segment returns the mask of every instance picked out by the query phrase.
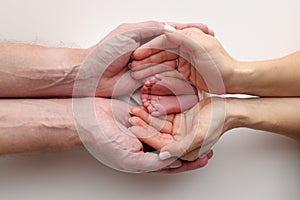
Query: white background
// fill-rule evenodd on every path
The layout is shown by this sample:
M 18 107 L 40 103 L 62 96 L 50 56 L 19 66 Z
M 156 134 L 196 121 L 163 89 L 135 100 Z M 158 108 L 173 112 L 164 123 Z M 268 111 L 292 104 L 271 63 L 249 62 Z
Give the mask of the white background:
M 6 156 L 0 157 L 0 199 L 6 200 L 15 199 L 127 199 L 135 200 L 194 199 L 229 199 L 300 200 L 300 164 L 299 143 L 283 137 L 259 131 L 244 129 L 238 129 L 227 133 L 215 147 L 215 155 L 206 167 L 196 171 L 175 175 L 133 175 L 117 172 L 102 165 L 91 156 L 82 148 L 67 151 Z M 172 0 L 133 1 L 69 0 L 54 0 L 50 1 L 34 0 L 0 0 L 0 40 L 35 43 L 52 46 L 88 47 L 97 42 L 120 23 L 149 20 L 189 22 L 202 22 L 207 24 L 216 32 L 216 36 L 232 56 L 240 60 L 255 60 L 275 58 L 299 50 L 300 46 L 300 4 L 299 0 L 280 0 L 276 1 L 254 0 L 246 2 L 239 0 L 215 1 L 187 0 L 176 2 Z

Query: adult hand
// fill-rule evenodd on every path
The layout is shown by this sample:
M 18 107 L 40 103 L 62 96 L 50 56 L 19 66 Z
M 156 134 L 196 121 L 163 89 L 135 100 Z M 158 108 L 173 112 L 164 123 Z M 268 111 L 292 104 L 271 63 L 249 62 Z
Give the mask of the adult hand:
M 199 88 L 207 92 L 221 94 L 230 91 L 232 84 L 235 78 L 233 75 L 234 69 L 238 62 L 229 55 L 218 41 L 217 39 L 205 33 L 199 29 L 193 28 L 187 28 L 187 29 L 175 31 L 166 31 L 166 33 L 154 39 L 140 47 L 132 54 L 136 60 L 132 62 L 131 67 L 134 70 L 133 77 L 137 79 L 143 79 L 148 74 L 144 72 L 144 69 L 152 65 L 152 63 L 160 63 L 165 61 L 160 55 L 163 51 L 166 54 L 178 54 L 179 57 L 177 69 L 186 79 L 190 81 Z M 160 68 L 155 68 L 156 73 L 163 73 L 164 76 L 178 77 L 178 74 Z
M 163 161 L 161 161 L 156 153 L 152 152 L 144 152 L 143 145 L 139 139 L 127 128 L 131 125 L 128 123 L 130 105 L 124 102 L 110 99 L 94 98 L 78 98 L 73 100 L 73 111 L 76 123 L 76 127 L 79 135 L 83 143 L 92 155 L 105 164 L 115 169 L 122 171 L 134 173 L 143 173 L 163 170 L 164 173 L 176 173 L 197 168 L 204 166 L 211 155 L 205 158 L 196 161 L 192 163 L 185 163 L 175 159 L 170 159 Z
M 188 161 L 192 161 L 202 156 L 206 156 L 212 147 L 224 132 L 230 129 L 230 127 L 227 123 L 225 109 L 225 100 L 218 98 L 208 98 L 201 101 L 195 106 L 187 112 L 173 115 L 169 115 L 164 119 L 152 117 L 143 109 L 139 107 L 135 107 L 130 110 L 133 116 L 130 120 L 133 125 L 130 129 L 140 140 L 157 149 L 160 150 L 160 159 L 167 159 L 174 156 Z
M 147 22 L 123 24 L 119 26 L 96 45 L 88 49 L 91 53 L 82 65 L 76 81 L 77 83 L 75 87 L 81 91 L 73 95 L 90 96 L 95 94 L 95 88 L 89 86 L 98 84 L 96 90 L 96 96 L 104 97 L 119 96 L 127 94 L 131 92 L 135 89 L 140 86 L 140 83 L 131 77 L 129 71 L 128 64 L 131 60 L 131 55 L 133 51 L 146 41 L 164 33 L 164 29 L 165 23 L 153 21 L 149 21 Z M 190 24 L 168 23 L 170 24 L 178 29 L 183 29 L 191 27 L 195 27 L 207 32 L 211 32 L 206 25 L 194 23 Z M 174 67 L 176 63 L 174 59 L 167 64 Z M 155 74 L 149 74 L 150 76 Z

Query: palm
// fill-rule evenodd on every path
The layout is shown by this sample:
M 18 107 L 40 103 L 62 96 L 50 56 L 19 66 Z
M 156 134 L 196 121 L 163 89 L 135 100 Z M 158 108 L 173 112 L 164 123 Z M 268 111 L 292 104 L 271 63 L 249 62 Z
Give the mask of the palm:
M 87 75 L 86 82 L 81 85 L 89 85 L 95 89 L 96 89 L 96 96 L 106 97 L 117 96 L 121 96 L 127 94 L 131 92 L 139 85 L 138 81 L 132 79 L 130 75 L 129 68 L 127 67 L 132 51 L 138 47 L 138 43 L 134 40 L 123 35 L 118 35 L 109 39 L 93 49 L 92 53 L 87 57 L 85 61 L 82 65 L 79 78 Z
M 141 172 L 155 171 L 165 167 L 170 164 L 170 160 L 167 162 L 160 161 L 157 154 L 143 151 L 143 146 L 139 139 L 130 132 L 128 128 L 129 126 L 128 120 L 129 116 L 129 105 L 121 101 L 108 99 L 96 98 L 88 98 L 84 99 L 77 99 L 73 100 L 73 108 L 75 117 L 77 124 L 77 130 L 83 143 L 85 146 L 93 156 L 103 163 L 115 169 L 123 171 L 136 173 Z
M 153 117 L 145 111 L 138 108 L 132 109 L 134 115 L 136 116 L 133 121 L 134 128 L 130 128 L 136 136 L 144 142 L 161 151 L 165 151 L 166 147 L 168 149 L 176 148 L 175 155 L 180 156 L 181 159 L 191 161 L 197 159 L 201 155 L 207 153 L 216 142 L 224 131 L 223 129 L 224 117 L 224 103 L 222 99 L 205 99 L 185 113 L 181 113 L 174 115 L 169 115 L 165 120 Z

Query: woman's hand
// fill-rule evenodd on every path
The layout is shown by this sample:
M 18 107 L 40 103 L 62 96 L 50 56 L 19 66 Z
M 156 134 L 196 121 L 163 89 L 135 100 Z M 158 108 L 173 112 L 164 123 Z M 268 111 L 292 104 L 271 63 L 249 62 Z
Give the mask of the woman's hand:
M 186 79 L 190 81 L 199 88 L 207 92 L 212 93 L 222 94 L 230 91 L 234 80 L 234 69 L 238 62 L 229 55 L 218 41 L 217 39 L 210 35 L 204 33 L 200 29 L 194 28 L 188 28 L 183 30 L 173 31 L 166 31 L 165 34 L 155 38 L 137 49 L 133 54 L 133 55 L 136 60 L 132 62 L 131 67 L 134 72 L 133 77 L 137 79 L 143 79 L 146 74 L 145 69 L 150 68 L 157 73 L 163 73 L 163 75 L 168 76 L 178 77 L 175 72 L 170 72 L 171 67 L 167 70 L 163 68 L 156 69 L 154 63 L 161 63 L 165 62 L 165 59 L 169 57 L 175 57 L 174 54 L 179 55 L 177 69 Z
M 130 121 L 133 126 L 129 129 L 142 141 L 156 149 L 160 150 L 160 158 L 164 160 L 174 156 L 179 157 L 184 160 L 191 161 L 197 159 L 201 156 L 206 156 L 214 144 L 218 141 L 222 134 L 231 128 L 229 123 L 230 121 L 225 109 L 226 103 L 225 99 L 217 98 L 209 98 L 201 101 L 195 106 L 187 112 L 173 115 L 168 115 L 165 119 L 153 117 L 140 107 L 135 107 L 131 109 L 131 114 L 134 116 L 130 118 Z

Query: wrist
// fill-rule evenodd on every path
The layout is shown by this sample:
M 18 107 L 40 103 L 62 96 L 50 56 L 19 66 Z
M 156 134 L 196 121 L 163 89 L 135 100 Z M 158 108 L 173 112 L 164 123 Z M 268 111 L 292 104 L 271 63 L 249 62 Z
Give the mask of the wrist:
M 63 49 L 57 48 L 59 49 L 51 49 L 50 54 L 51 58 L 55 58 L 57 60 L 53 62 L 59 63 L 54 67 L 50 66 L 48 71 L 49 77 L 47 77 L 47 81 L 52 82 L 50 83 L 56 82 L 55 87 L 46 87 L 44 91 L 42 91 L 46 94 L 62 96 L 68 96 L 72 95 L 73 90 L 73 86 L 80 67 L 87 56 L 89 52 L 88 50 L 84 49 L 62 48 Z M 38 91 L 40 95 L 43 92 L 39 91 Z
M 90 49 L 75 49 L 69 48 L 65 50 L 67 55 L 66 58 L 66 62 L 69 64 L 66 66 L 73 68 L 75 66 L 80 66 L 83 62 L 90 52 Z
M 251 91 L 249 91 L 250 88 L 248 84 L 248 83 L 252 81 L 250 80 L 254 75 L 255 70 L 246 62 L 242 62 L 240 61 L 234 60 L 231 65 L 231 73 L 228 79 L 226 87 L 226 91 L 227 93 L 236 94 L 251 94 Z
M 245 104 L 243 100 L 239 99 L 226 99 L 226 104 L 225 102 L 226 108 L 226 116 L 224 126 L 224 132 L 235 128 L 244 127 L 248 127 L 250 119 L 249 118 L 249 111 L 247 106 L 245 106 Z

